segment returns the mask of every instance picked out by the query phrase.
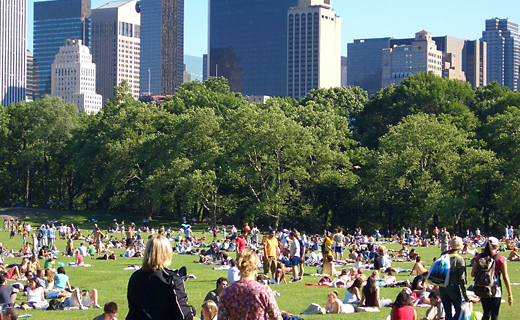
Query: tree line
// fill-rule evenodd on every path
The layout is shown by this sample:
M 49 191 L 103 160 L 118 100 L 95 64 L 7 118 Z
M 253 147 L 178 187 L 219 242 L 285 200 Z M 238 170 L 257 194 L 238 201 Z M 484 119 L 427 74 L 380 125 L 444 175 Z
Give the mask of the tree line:
M 358 87 L 351 87 L 313 90 L 299 101 L 289 98 L 271 98 L 264 104 L 251 103 L 239 94 L 230 92 L 226 79 L 221 78 L 184 84 L 163 104 L 143 103 L 132 98 L 125 83 L 116 88 L 116 96 L 96 115 L 78 114 L 76 106 L 48 96 L 33 102 L 22 102 L 0 109 L 0 201 L 5 207 L 15 205 L 138 213 L 147 217 L 162 216 L 177 220 L 184 216 L 214 223 L 239 223 L 247 221 L 263 226 L 295 226 L 311 232 L 338 225 L 351 230 L 358 226 L 371 230 L 392 230 L 405 225 L 427 230 L 435 226 L 444 226 L 460 231 L 481 226 L 486 232 L 502 230 L 503 226 L 520 222 L 520 94 L 493 83 L 473 90 L 467 82 L 439 78 L 431 74 L 419 74 L 406 78 L 400 86 L 388 86 L 372 97 Z

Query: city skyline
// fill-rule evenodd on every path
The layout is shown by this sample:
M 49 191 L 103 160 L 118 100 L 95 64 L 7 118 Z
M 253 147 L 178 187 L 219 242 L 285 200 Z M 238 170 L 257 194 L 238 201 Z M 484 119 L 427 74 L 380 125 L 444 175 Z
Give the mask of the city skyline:
M 410 34 L 423 29 L 431 32 L 433 36 L 449 35 L 461 39 L 480 39 L 485 28 L 485 20 L 497 17 L 504 18 L 520 23 L 520 2 L 513 0 L 504 0 L 497 4 L 482 0 L 473 1 L 469 10 L 467 2 L 459 2 L 440 0 L 434 6 L 428 7 L 428 11 L 423 14 L 417 14 L 416 2 L 409 0 L 401 0 L 397 6 L 394 2 L 376 1 L 372 4 L 349 2 L 342 0 L 333 0 L 332 5 L 336 13 L 342 18 L 342 41 L 341 48 L 343 57 L 347 55 L 347 43 L 351 43 L 355 39 L 386 37 L 403 38 Z M 190 0 L 185 2 L 185 31 L 184 54 L 201 57 L 208 51 L 207 45 L 208 25 L 208 0 Z M 28 49 L 32 51 L 33 9 L 35 0 L 28 0 Z M 109 1 L 101 0 L 92 0 L 92 9 L 96 8 Z M 374 12 L 375 2 L 378 10 Z

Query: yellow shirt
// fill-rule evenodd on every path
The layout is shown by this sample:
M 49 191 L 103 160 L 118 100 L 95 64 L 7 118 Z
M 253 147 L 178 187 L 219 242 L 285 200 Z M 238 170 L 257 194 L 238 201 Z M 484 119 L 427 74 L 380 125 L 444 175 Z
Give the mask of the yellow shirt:
M 277 255 L 278 241 L 276 237 L 273 237 L 271 240 L 268 236 L 264 241 L 264 249 L 267 257 L 268 256 L 276 257 Z

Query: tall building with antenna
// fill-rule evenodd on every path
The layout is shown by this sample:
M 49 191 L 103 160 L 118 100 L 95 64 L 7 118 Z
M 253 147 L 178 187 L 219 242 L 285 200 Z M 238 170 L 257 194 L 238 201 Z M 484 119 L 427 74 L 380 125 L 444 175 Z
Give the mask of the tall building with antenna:
M 34 35 L 33 39 L 34 53 L 34 61 L 38 70 L 38 86 L 36 95 L 37 99 L 45 94 L 51 94 L 51 66 L 59 49 L 67 39 L 81 39 L 83 44 L 90 47 L 91 5 L 91 0 L 53 0 L 53 1 L 34 2 Z

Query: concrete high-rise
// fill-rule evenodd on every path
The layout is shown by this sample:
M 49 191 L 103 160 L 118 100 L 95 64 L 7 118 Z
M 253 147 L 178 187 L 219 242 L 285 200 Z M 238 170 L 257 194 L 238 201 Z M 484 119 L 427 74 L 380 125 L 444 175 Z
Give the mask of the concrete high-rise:
M 518 84 L 520 60 L 520 37 L 517 23 L 506 19 L 493 18 L 486 20 L 485 29 L 482 34 L 482 38 L 487 44 L 487 83 L 496 81 L 502 86 L 506 86 L 513 90 L 518 90 Z
M 51 66 L 56 55 L 66 39 L 82 39 L 84 45 L 90 46 L 90 26 L 91 0 L 56 0 L 52 1 L 34 2 L 34 58 L 35 62 L 38 66 L 38 97 L 51 93 Z
M 92 53 L 93 61 L 96 65 L 96 92 L 102 95 L 103 100 L 112 99 L 114 95 L 114 87 L 125 81 L 129 83 L 130 92 L 135 99 L 139 98 L 140 92 L 140 14 L 136 9 L 137 1 L 132 0 L 126 1 L 117 1 L 107 3 L 93 10 L 91 18 L 92 26 Z
M 2 106 L 8 106 L 12 103 L 16 103 L 26 99 L 26 64 L 27 4 L 27 0 L 0 0 L 0 101 Z
M 487 83 L 487 43 L 482 40 L 466 40 L 463 51 L 463 70 L 465 71 L 466 79 L 471 85 L 474 89 L 480 86 L 485 86 Z
M 438 50 L 435 42 L 429 32 L 423 30 L 416 33 L 414 41 L 409 45 L 400 45 L 383 49 L 382 76 L 382 88 L 391 84 L 399 85 L 403 80 L 410 75 L 425 72 L 430 72 L 440 77 L 442 76 L 443 55 L 442 51 Z
M 165 95 L 173 94 L 175 89 L 183 83 L 184 65 L 184 48 L 183 44 L 184 30 L 184 0 L 142 0 L 138 8 L 141 13 L 141 45 L 140 68 L 140 89 L 154 95 L 160 94 Z
M 209 76 L 222 76 L 228 79 L 232 91 L 241 93 L 248 96 L 283 96 L 287 95 L 287 13 L 290 7 L 298 6 L 298 0 L 210 0 L 209 7 L 209 43 L 208 72 Z
M 36 100 L 37 80 L 37 67 L 35 63 L 34 64 L 33 54 L 28 49 L 27 51 L 27 73 L 26 100 L 28 101 L 32 101 Z
M 101 94 L 96 94 L 96 66 L 92 61 L 92 57 L 87 46 L 82 45 L 82 40 L 67 39 L 62 47 L 59 48 L 59 52 L 56 56 L 51 68 L 52 72 L 51 85 L 52 83 L 51 95 L 61 97 L 65 102 L 76 104 L 79 112 L 85 112 L 90 114 L 99 112 L 103 105 Z
M 296 99 L 300 99 L 313 89 L 336 87 L 341 86 L 341 19 L 332 9 L 331 0 L 299 0 L 297 7 L 293 7 L 288 10 L 287 19 L 288 40 L 287 45 L 288 64 L 287 69 L 287 95 Z

